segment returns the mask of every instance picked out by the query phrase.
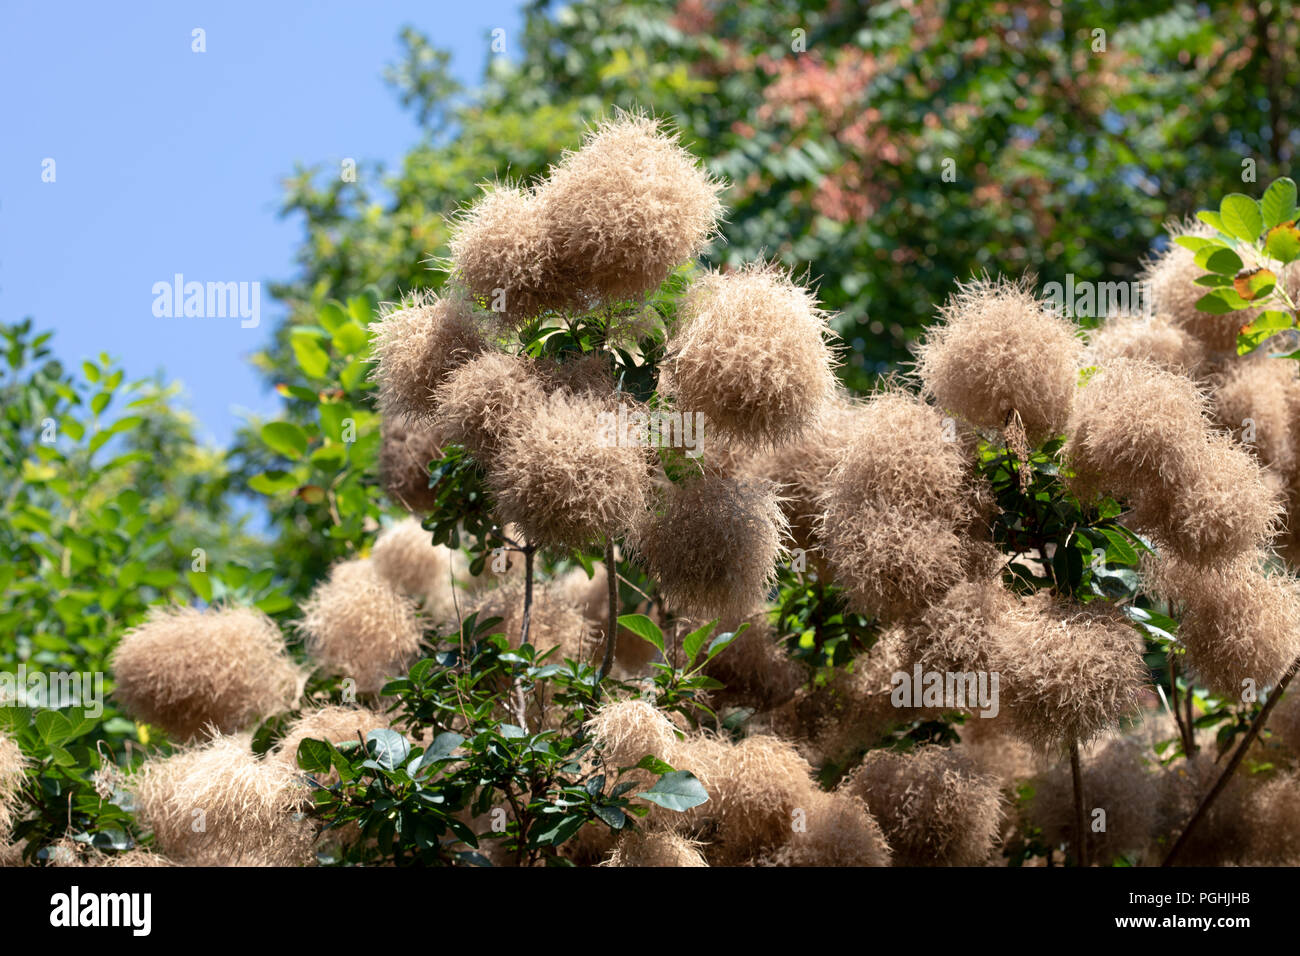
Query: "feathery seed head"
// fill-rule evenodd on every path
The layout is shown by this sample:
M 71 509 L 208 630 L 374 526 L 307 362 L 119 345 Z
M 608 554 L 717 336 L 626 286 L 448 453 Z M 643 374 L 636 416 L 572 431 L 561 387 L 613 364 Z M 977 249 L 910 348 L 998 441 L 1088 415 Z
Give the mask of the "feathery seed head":
M 761 480 L 708 475 L 668 487 L 661 512 L 648 516 L 634 534 L 634 547 L 641 563 L 659 585 L 666 606 L 675 613 L 698 618 L 745 617 L 762 604 L 775 577 L 777 562 L 785 552 L 786 523 L 771 483 Z
M 315 828 L 300 813 L 310 805 L 310 794 L 294 769 L 279 761 L 258 759 L 251 751 L 248 736 L 217 736 L 206 744 L 181 751 L 164 759 L 150 758 L 129 780 L 143 824 L 152 830 L 158 848 L 166 857 L 189 866 L 290 866 L 311 863 Z
M 313 711 L 304 713 L 288 725 L 283 736 L 268 755 L 267 759 L 281 762 L 291 768 L 297 769 L 297 754 L 299 746 L 306 739 L 321 740 L 335 744 L 358 741 L 358 731 L 363 737 L 371 731 L 389 727 L 389 721 L 369 708 L 328 705 Z M 328 786 L 338 781 L 337 772 L 332 769 L 321 782 Z
M 1093 821 L 1097 809 L 1105 811 L 1105 829 L 1086 833 L 1090 858 L 1104 866 L 1124 854 L 1141 853 L 1149 849 L 1155 827 L 1160 785 L 1159 772 L 1145 757 L 1141 746 L 1131 738 L 1117 737 L 1081 757 L 1083 792 L 1088 819 Z M 1033 796 L 1028 808 L 1028 819 L 1043 831 L 1044 842 L 1052 846 L 1075 843 L 1074 793 L 1072 773 L 1068 761 L 1059 761 L 1052 769 L 1038 776 L 1033 783 Z
M 18 743 L 4 733 L 0 731 L 0 844 L 7 843 L 16 817 L 19 791 L 24 782 L 26 761 Z
M 1001 429 L 1013 409 L 1021 415 L 1030 443 L 1036 445 L 1063 429 L 1070 412 L 1083 345 L 1075 333 L 1075 325 L 1037 299 L 1024 284 L 982 279 L 962 284 L 941 311 L 946 324 L 931 328 L 918 350 L 917 370 L 928 394 L 933 395 L 940 406 L 949 409 L 977 427 Z
M 816 791 L 810 766 L 789 743 L 771 735 L 755 735 L 734 743 L 706 734 L 692 734 L 672 748 L 667 761 L 676 768 L 693 772 L 709 795 L 709 801 L 683 813 L 686 826 L 715 829 L 715 839 L 705 849 L 706 856 L 713 865 L 739 865 L 780 846 L 790 840 L 795 809 L 811 807 Z
M 891 853 L 881 829 L 862 799 L 842 791 L 830 793 L 815 790 L 810 793 L 807 807 L 797 808 L 804 811 L 803 827 L 792 832 L 789 843 L 782 847 L 772 856 L 771 863 L 778 866 L 816 866 L 878 867 L 891 865 Z
M 591 400 L 560 391 L 545 397 L 519 429 L 508 436 L 488 476 L 501 521 L 518 524 L 530 544 L 559 549 L 592 547 L 609 538 L 622 536 L 645 512 L 650 483 L 649 457 L 643 448 L 614 442 L 601 425 L 606 409 Z
M 732 272 L 707 274 L 693 283 L 684 302 L 682 323 L 669 343 L 668 376 L 660 383 L 671 390 L 680 409 L 703 412 L 715 433 L 757 444 L 774 444 L 791 439 L 812 422 L 822 406 L 835 395 L 836 386 L 826 318 L 809 291 L 793 283 L 784 271 L 773 265 L 755 264 Z
M 426 531 L 418 519 L 407 518 L 384 531 L 377 540 L 370 556 L 378 573 L 404 594 L 418 598 L 424 613 L 434 624 L 443 625 L 456 620 L 457 585 L 464 585 L 470 577 L 466 560 L 462 552 L 432 543 L 430 532 Z
M 548 661 L 560 665 L 566 658 L 584 662 L 591 657 L 591 629 L 581 610 L 566 600 L 565 592 L 552 583 L 535 587 L 529 618 L 529 643 L 540 652 L 553 648 L 559 649 Z M 496 588 L 485 590 L 476 595 L 465 614 L 476 613 L 479 623 L 498 616 L 503 621 L 493 629 L 503 635 L 516 647 L 521 637 L 525 584 L 521 579 L 509 579 Z
M 1158 314 L 1151 316 L 1128 314 L 1110 315 L 1100 327 L 1090 332 L 1088 349 L 1083 360 L 1084 366 L 1105 366 L 1121 359 L 1144 361 L 1171 372 L 1190 373 L 1203 363 L 1204 351 L 1201 343 L 1164 315 Z
M 860 405 L 844 395 L 836 393 L 822 408 L 815 420 L 797 436 L 782 444 L 758 450 L 739 465 L 740 474 L 768 479 L 777 484 L 783 511 L 790 525 L 791 536 L 795 545 L 820 561 L 820 547 L 815 531 L 817 519 L 823 509 L 822 498 L 835 465 L 841 460 L 850 441 L 859 417 Z
M 241 731 L 260 719 L 291 707 L 301 691 L 302 674 L 290 658 L 278 628 L 267 616 L 253 608 L 195 608 L 154 606 L 145 621 L 125 634 L 113 653 L 111 665 L 116 683 L 115 693 L 126 711 L 139 720 L 158 726 L 178 741 L 195 737 L 209 725 L 224 733 Z
M 576 304 L 575 294 L 565 279 L 562 265 L 556 258 L 554 229 L 535 190 L 499 185 L 484 187 L 484 195 L 457 218 L 449 246 L 454 272 L 473 295 L 483 300 L 502 323 L 515 329 L 544 311 Z
M 1217 563 L 1257 549 L 1275 535 L 1283 513 L 1277 487 L 1270 484 L 1255 458 L 1224 433 L 1212 433 L 1195 448 L 1185 479 L 1165 497 L 1157 493 L 1137 498 L 1132 519 L 1134 526 L 1150 531 L 1162 546 L 1176 553 L 1180 558 L 1198 564 Z M 1147 516 L 1153 506 L 1154 516 Z
M 398 309 L 386 312 L 372 328 L 374 368 L 373 375 L 379 386 L 378 406 L 384 418 L 401 418 L 415 422 L 426 422 L 432 419 L 434 391 L 455 368 L 489 348 L 480 319 L 475 313 L 472 303 L 460 297 L 443 297 L 423 291 L 411 297 Z
M 842 785 L 839 790 L 863 798 L 887 839 L 896 866 L 978 866 L 987 863 L 997 840 L 1002 814 L 1002 795 L 997 778 L 977 771 L 957 750 L 929 745 L 907 755 L 884 750 L 872 751 Z
M 1018 733 L 1026 741 L 1045 750 L 1075 741 L 1083 745 L 1117 724 L 1123 717 L 1136 712 L 1138 696 L 1148 674 L 1141 653 L 1141 639 L 1116 610 L 1099 602 L 1079 606 L 1040 600 L 1023 602 L 1011 611 L 1011 626 L 998 631 L 989 655 L 991 668 L 999 673 L 1002 702 Z
M 1067 429 L 1069 437 L 1062 454 L 1077 472 L 1080 488 L 1130 495 L 1144 489 L 1174 487 L 1186 476 L 1190 461 L 1204 443 L 1208 424 L 1205 398 L 1190 379 L 1143 361 L 1119 359 L 1098 370 L 1079 391 Z
M 448 376 L 436 393 L 436 421 L 444 440 L 463 444 L 481 465 L 490 470 L 498 453 L 509 436 L 522 428 L 524 423 L 541 405 L 545 396 L 541 381 L 529 361 L 517 356 L 488 351 L 459 367 Z
M 1206 224 L 1193 220 L 1165 224 L 1171 239 L 1167 249 L 1145 265 L 1140 281 L 1148 288 L 1156 311 L 1168 318 L 1195 339 L 1210 353 L 1235 353 L 1238 329 L 1253 320 L 1258 310 L 1213 314 L 1196 309 L 1196 303 L 1207 291 L 1206 287 L 1196 284 L 1196 279 L 1206 272 L 1195 263 L 1195 253 L 1172 240 L 1183 235 L 1208 237 L 1214 230 Z
M 698 843 L 666 829 L 627 831 L 620 837 L 612 855 L 600 865 L 615 867 L 704 867 L 708 865 L 699 852 Z
M 657 288 L 676 267 L 700 253 L 714 234 L 722 211 L 718 196 L 723 184 L 713 180 L 661 121 L 626 112 L 601 123 L 585 137 L 581 150 L 567 154 L 536 190 L 547 240 L 553 246 L 557 270 L 580 286 L 593 305 L 635 297 Z
M 1231 431 L 1234 438 L 1251 450 L 1263 464 L 1283 475 L 1292 475 L 1296 464 L 1296 436 L 1292 436 L 1293 406 L 1300 382 L 1294 362 L 1251 356 L 1234 362 L 1223 372 L 1214 377 L 1211 398 L 1215 417 L 1219 424 Z
M 317 664 L 326 671 L 355 681 L 357 693 L 374 694 L 389 680 L 400 675 L 418 654 L 423 632 L 414 601 L 404 595 L 382 575 L 371 559 L 354 559 L 335 564 L 325 581 L 319 583 L 302 607 L 303 616 L 296 626 L 305 635 L 307 651 Z
M 1186 649 L 1187 664 L 1210 690 L 1239 701 L 1248 680 L 1259 690 L 1273 685 L 1300 651 L 1300 583 L 1290 572 L 1267 572 L 1267 557 L 1261 553 L 1246 553 L 1222 564 L 1202 567 L 1170 555 L 1146 560 L 1143 566 L 1144 587 L 1164 599 L 1176 603 L 1182 611 L 1177 637 Z
M 668 756 L 678 744 L 676 729 L 664 714 L 647 701 L 639 699 L 627 699 L 604 703 L 585 726 L 592 739 L 596 742 L 607 767 L 614 769 L 633 767 L 648 754 L 670 763 Z
M 381 426 L 381 443 L 378 458 L 378 468 L 380 481 L 391 500 L 411 513 L 429 512 L 436 506 L 438 499 L 434 490 L 430 488 L 429 463 L 442 457 L 442 438 L 437 428 L 427 424 L 409 424 L 385 417 Z

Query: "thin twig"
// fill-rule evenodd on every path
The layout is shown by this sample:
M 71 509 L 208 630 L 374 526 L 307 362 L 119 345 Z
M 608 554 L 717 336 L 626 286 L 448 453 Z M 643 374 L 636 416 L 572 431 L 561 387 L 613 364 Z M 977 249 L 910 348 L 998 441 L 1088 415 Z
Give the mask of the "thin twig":
M 1189 754 L 1188 734 L 1180 707 L 1177 685 L 1177 669 L 1176 658 L 1172 647 L 1168 657 L 1171 691 L 1171 710 L 1175 720 L 1185 755 Z
M 649 595 L 644 591 L 624 576 L 620 574 L 618 580 L 632 589 L 642 597 L 650 604 L 654 604 L 654 598 Z
M 526 546 L 523 550 L 525 557 L 525 592 L 521 626 L 520 645 L 527 644 L 529 636 L 531 613 L 533 598 L 534 547 Z
M 1070 755 L 1073 784 L 1075 812 L 1075 837 L 1078 865 L 1086 867 L 1090 866 L 1086 835 L 1086 816 L 1084 806 L 1083 784 L 1077 739 L 1072 739 L 1070 745 Z
M 596 692 L 598 696 L 600 684 L 609 673 L 613 663 L 615 646 L 619 627 L 618 622 L 619 601 L 618 594 L 618 572 L 613 537 L 607 538 L 604 559 L 606 567 L 608 590 L 608 621 L 603 660 L 596 679 Z
M 1272 710 L 1281 698 L 1287 686 L 1300 669 L 1300 657 L 1296 657 L 1274 688 L 1265 704 L 1256 716 L 1213 786 L 1200 803 L 1163 861 L 1162 866 L 1170 866 L 1208 809 L 1224 788 L 1244 758 L 1245 754 L 1263 728 Z
M 527 543 L 522 550 L 525 556 L 525 592 L 521 626 L 520 647 L 528 642 L 533 598 L 533 579 L 535 546 Z M 519 725 L 523 730 L 528 731 L 526 699 L 523 690 L 521 678 L 517 676 L 513 686 L 515 715 Z

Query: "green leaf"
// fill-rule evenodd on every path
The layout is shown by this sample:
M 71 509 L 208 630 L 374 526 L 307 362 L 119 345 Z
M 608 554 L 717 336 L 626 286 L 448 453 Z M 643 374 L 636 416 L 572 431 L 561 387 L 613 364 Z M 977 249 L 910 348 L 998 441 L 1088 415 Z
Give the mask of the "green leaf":
M 357 355 L 339 374 L 339 383 L 346 390 L 350 392 L 355 391 L 362 382 L 369 370 L 369 366 L 365 358 Z
M 409 742 L 400 734 L 389 729 L 375 729 L 367 734 L 367 750 L 376 763 L 387 770 L 393 770 L 405 761 L 410 752 Z
M 255 602 L 255 607 L 269 615 L 279 614 L 293 607 L 295 602 L 284 594 L 272 594 Z
M 211 580 L 207 573 L 190 570 L 186 572 L 186 576 L 195 593 L 201 597 L 205 602 L 211 603 L 213 596 L 213 592 Z
M 732 643 L 749 627 L 749 622 L 744 622 L 735 632 L 724 632 L 720 634 L 710 643 L 706 655 L 706 662 L 713 659 L 718 654 Z
M 261 437 L 268 446 L 288 458 L 298 460 L 304 455 L 307 447 L 307 436 L 303 429 L 294 423 L 278 421 L 265 424 L 261 430 Z
M 332 760 L 331 749 L 327 743 L 317 739 L 305 738 L 299 744 L 296 757 L 299 768 L 308 772 L 324 773 L 330 770 Z
M 437 735 L 426 750 L 421 756 L 419 766 L 427 767 L 432 764 L 448 758 L 465 740 L 463 736 L 454 732 L 444 732 Z
M 374 304 L 367 294 L 348 297 L 347 308 L 349 313 L 354 320 L 363 326 L 367 324 L 372 316 Z
M 629 615 L 619 615 L 618 620 L 619 625 L 653 644 L 662 654 L 665 650 L 663 634 L 658 626 L 647 616 L 640 614 L 631 614 Z
M 283 396 L 297 398 L 295 399 L 315 404 L 318 400 L 318 393 L 305 387 L 281 383 L 276 385 L 276 391 Z
M 310 378 L 321 379 L 325 377 L 329 364 L 328 354 L 320 347 L 313 335 L 295 331 L 291 337 L 291 346 L 298 364 L 302 371 Z
M 356 322 L 348 321 L 332 331 L 332 342 L 340 355 L 352 355 L 361 352 L 368 343 L 368 336 L 366 330 Z
M 638 796 L 667 809 L 681 812 L 707 802 L 709 796 L 700 782 L 690 771 L 673 771 L 662 776 L 650 790 L 639 793 Z
M 1233 250 L 1226 248 L 1207 247 L 1195 253 L 1195 261 L 1197 265 L 1209 271 L 1225 275 L 1234 275 L 1242 269 L 1244 264 L 1241 258 Z
M 73 733 L 72 724 L 59 712 L 52 710 L 41 710 L 36 714 L 35 723 L 38 734 L 43 742 L 52 747 L 70 738 Z
M 619 830 L 623 828 L 627 821 L 627 816 L 620 808 L 601 805 L 595 805 L 593 810 L 597 817 L 614 830 Z
M 1194 252 L 1199 250 L 1208 246 L 1221 247 L 1225 247 L 1225 243 L 1221 240 L 1214 238 L 1191 235 L 1184 235 L 1173 238 L 1175 243 Z
M 1266 237 L 1266 251 L 1270 257 L 1284 263 L 1290 263 L 1300 256 L 1300 230 L 1290 223 L 1284 223 L 1269 230 Z
M 1220 206 L 1220 217 L 1228 234 L 1248 242 L 1255 242 L 1264 228 L 1259 203 L 1251 197 L 1240 193 L 1231 193 L 1222 198 Z
M 569 816 L 561 816 L 555 824 L 543 830 L 539 831 L 533 839 L 537 846 L 554 845 L 558 846 L 576 834 L 586 821 L 583 816 L 576 814 Z
M 1199 311 L 1217 315 L 1226 314 L 1234 310 L 1234 306 L 1229 303 L 1227 295 L 1231 290 L 1223 289 L 1208 293 L 1196 301 L 1195 308 Z
M 299 483 L 297 477 L 290 473 L 282 470 L 272 470 L 261 474 L 253 476 L 248 483 L 249 488 L 262 494 L 271 495 L 296 488 Z
M 141 416 L 124 416 L 113 423 L 108 429 L 109 433 L 114 434 L 118 434 L 138 427 L 144 423 L 145 419 Z
M 311 464 L 323 470 L 330 471 L 340 470 L 346 458 L 346 449 L 340 445 L 334 444 L 317 448 L 309 458 Z
M 1265 340 L 1277 333 L 1291 328 L 1293 324 L 1290 315 L 1279 310 L 1265 310 L 1238 334 L 1238 354 L 1245 354 L 1255 349 Z
M 1194 281 L 1198 285 L 1217 288 L 1232 285 L 1234 280 L 1232 276 L 1217 274 L 1208 274 L 1197 277 Z
M 639 769 L 643 769 L 652 773 L 665 774 L 672 772 L 673 768 L 668 764 L 653 755 L 647 754 L 635 766 Z
M 1196 215 L 1198 219 L 1210 225 L 1223 234 L 1228 232 L 1223 223 L 1219 213 L 1215 211 L 1205 210 L 1200 210 Z
M 694 663 L 696 656 L 711 632 L 718 623 L 718 619 L 714 619 L 687 635 L 683 640 L 682 649 L 686 657 L 686 667 L 690 668 Z
M 350 321 L 347 313 L 339 303 L 331 301 L 322 306 L 319 317 L 321 325 L 331 334 L 337 329 Z
M 1264 229 L 1270 229 L 1295 218 L 1297 210 L 1297 187 L 1295 182 L 1286 176 L 1276 180 L 1268 187 L 1260 201 Z
M 1106 539 L 1108 545 L 1106 550 L 1108 561 L 1113 560 L 1121 564 L 1135 565 L 1139 560 L 1137 552 L 1126 538 L 1118 532 L 1111 529 L 1103 528 L 1099 529 Z

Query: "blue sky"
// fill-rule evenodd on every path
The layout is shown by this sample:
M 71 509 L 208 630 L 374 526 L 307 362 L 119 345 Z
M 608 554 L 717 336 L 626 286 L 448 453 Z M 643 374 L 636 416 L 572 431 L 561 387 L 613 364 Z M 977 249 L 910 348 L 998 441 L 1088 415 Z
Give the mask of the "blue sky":
M 55 330 L 55 353 L 71 364 L 104 350 L 124 364 L 129 380 L 161 371 L 185 387 L 186 402 L 200 420 L 202 438 L 225 445 L 246 410 L 270 413 L 277 403 L 244 359 L 263 343 L 283 313 L 267 292 L 267 281 L 291 276 L 302 223 L 276 216 L 282 178 L 303 164 L 380 160 L 393 167 L 420 134 L 380 74 L 399 55 L 399 28 L 410 23 L 453 52 L 453 71 L 469 87 L 481 77 L 494 27 L 506 29 L 507 55 L 522 23 L 517 0 L 424 0 L 300 0 L 197 2 L 62 3 L 0 1 L 0 319 L 11 322 L 32 315 L 38 328 Z M 176 272 L 198 282 L 262 282 L 260 325 L 244 329 L 239 318 L 159 318 L 154 315 L 154 283 L 172 281 Z M 206 53 L 192 52 L 193 29 L 205 30 Z M 53 159 L 54 182 L 43 182 L 47 159 Z

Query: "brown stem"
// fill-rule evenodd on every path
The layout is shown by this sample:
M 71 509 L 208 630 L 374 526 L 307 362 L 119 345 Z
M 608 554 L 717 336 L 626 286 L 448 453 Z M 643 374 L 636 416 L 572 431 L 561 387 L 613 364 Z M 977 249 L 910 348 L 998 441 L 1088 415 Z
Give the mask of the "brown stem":
M 1070 745 L 1070 755 L 1074 797 L 1076 857 L 1080 866 L 1087 868 L 1090 864 L 1086 836 L 1087 830 L 1082 777 L 1077 739 L 1072 739 Z
M 618 595 L 618 572 L 614 549 L 614 542 L 612 536 L 607 538 L 604 559 L 607 573 L 608 595 L 608 622 L 603 660 L 596 679 L 596 693 L 599 694 L 600 684 L 609 673 L 612 667 L 616 642 L 619 628 L 618 621 L 619 600 Z
M 515 796 L 512 787 L 507 784 L 503 789 L 508 802 L 515 816 L 519 829 L 515 854 L 515 866 L 520 868 L 523 864 L 527 847 L 527 838 L 528 822 L 525 818 L 524 813 Z
M 1246 752 L 1262 730 L 1272 710 L 1281 698 L 1287 686 L 1300 669 L 1300 657 L 1296 657 L 1271 693 L 1267 701 L 1256 716 L 1213 786 L 1200 803 L 1163 861 L 1162 866 L 1170 866 L 1208 809 L 1224 788 L 1244 758 Z
M 1187 692 L 1184 699 L 1184 705 L 1185 713 L 1184 720 L 1187 730 L 1187 740 L 1185 752 L 1189 755 L 1195 755 L 1198 750 L 1195 734 L 1195 727 L 1193 709 L 1194 695 L 1189 681 Z
M 1176 657 L 1171 647 L 1168 659 L 1170 677 L 1171 699 L 1171 710 L 1175 720 L 1185 756 L 1190 754 L 1189 733 L 1180 708 L 1177 685 L 1177 670 Z
M 525 556 L 525 586 L 524 605 L 522 615 L 520 643 L 521 647 L 528 642 L 533 596 L 533 579 L 535 546 L 527 543 L 522 550 Z M 527 717 L 527 705 L 520 678 L 516 678 L 513 686 L 515 715 L 520 727 L 526 731 L 528 730 Z

